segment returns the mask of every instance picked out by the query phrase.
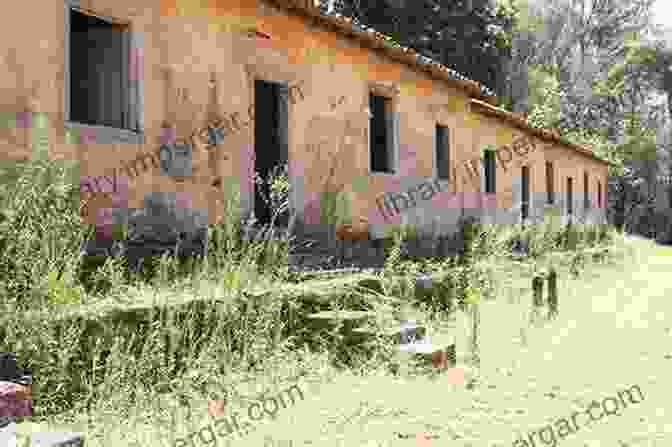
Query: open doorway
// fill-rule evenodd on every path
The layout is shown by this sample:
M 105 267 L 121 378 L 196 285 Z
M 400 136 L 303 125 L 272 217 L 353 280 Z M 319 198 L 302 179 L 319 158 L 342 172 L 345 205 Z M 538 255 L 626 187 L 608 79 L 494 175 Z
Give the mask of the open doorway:
M 255 172 L 263 179 L 267 179 L 276 167 L 288 162 L 288 86 L 285 84 L 260 80 L 255 80 L 254 130 L 255 146 Z M 261 184 L 255 183 L 254 206 L 254 213 L 258 224 L 267 225 L 271 223 L 273 212 L 269 203 L 270 192 L 269 185 L 265 182 Z M 287 212 L 276 219 L 275 225 L 286 226 L 288 222 Z
M 567 180 L 566 196 L 567 208 L 567 213 L 570 218 L 570 220 L 573 213 L 573 181 L 572 177 L 568 177 Z
M 522 197 L 521 212 L 521 216 L 523 223 L 527 220 L 529 216 L 530 202 L 530 189 L 530 181 L 529 166 L 523 166 L 521 170 L 522 184 L 522 189 L 521 193 Z

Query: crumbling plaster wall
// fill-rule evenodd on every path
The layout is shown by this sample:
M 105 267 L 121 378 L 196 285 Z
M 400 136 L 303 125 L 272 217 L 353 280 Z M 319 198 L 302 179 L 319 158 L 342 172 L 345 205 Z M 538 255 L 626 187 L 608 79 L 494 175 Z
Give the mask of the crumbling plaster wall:
M 496 180 L 495 201 L 493 208 L 484 210 L 484 214 L 491 222 L 504 223 L 514 223 L 520 220 L 520 208 L 522 200 L 522 166 L 529 167 L 530 217 L 536 216 L 539 211 L 539 202 L 545 191 L 544 153 L 547 144 L 519 129 L 513 127 L 501 119 L 482 115 L 472 110 L 469 115 L 469 126 L 473 129 L 474 145 L 471 156 L 475 158 L 481 157 L 484 150 L 488 148 L 496 150 L 495 164 L 496 168 L 495 176 Z M 530 146 L 517 151 L 513 146 L 514 141 L 526 141 L 530 141 Z M 484 191 L 484 180 L 481 178 L 481 187 Z M 479 172 L 483 176 L 483 168 Z
M 546 161 L 553 162 L 555 171 L 555 194 L 556 202 L 561 208 L 564 216 L 567 211 L 567 178 L 572 177 L 573 215 L 585 218 L 590 222 L 601 223 L 606 220 L 606 196 L 608 173 L 608 166 L 586 155 L 559 145 L 548 145 L 545 154 Z M 588 172 L 590 209 L 586 212 L 584 208 L 584 172 Z M 600 203 L 597 195 L 598 189 L 597 182 L 601 182 L 601 191 L 602 197 Z M 598 203 L 602 204 L 599 208 Z
M 434 127 L 437 122 L 450 128 L 451 163 L 458 168 L 471 160 L 478 160 L 484 145 L 503 146 L 523 133 L 504 123 L 469 111 L 467 94 L 359 46 L 355 42 L 256 0 L 221 1 L 147 0 L 81 0 L 84 8 L 131 23 L 133 31 L 142 36 L 142 55 L 135 60 L 142 85 L 143 144 L 98 142 L 95 135 L 71 143 L 65 136 L 63 109 L 64 49 L 63 0 L 40 2 L 41 13 L 36 15 L 31 2 L 13 4 L 11 12 L 0 18 L 5 40 L 0 82 L 0 103 L 3 111 L 43 111 L 49 118 L 49 150 L 55 156 L 79 160 L 82 176 L 101 176 L 160 146 L 169 128 L 176 139 L 188 139 L 193 132 L 224 116 L 234 129 L 227 131 L 222 143 L 210 150 L 200 141 L 193 140 L 192 176 L 164 176 L 156 166 L 136 177 L 122 180 L 128 194 L 115 206 L 140 207 L 148 191 L 181 193 L 189 206 L 206 210 L 211 224 L 223 217 L 222 199 L 232 190 L 240 187 L 243 211 L 251 209 L 253 202 L 251 177 L 254 152 L 254 78 L 287 83 L 290 88 L 289 121 L 289 165 L 294 193 L 292 203 L 306 221 L 313 202 L 320 201 L 322 191 L 348 191 L 352 219 L 369 219 L 377 196 L 398 187 L 401 176 L 433 177 L 435 172 L 434 151 Z M 368 95 L 371 90 L 390 96 L 399 119 L 398 171 L 394 174 L 369 173 L 368 132 Z M 589 166 L 590 173 L 604 171 L 603 188 L 606 188 L 606 167 L 565 148 L 556 148 L 546 156 L 556 160 L 563 173 Z M 0 151 L 14 157 L 29 153 L 31 133 L 25 128 L 0 129 Z M 497 165 L 497 208 L 511 208 L 519 168 L 504 169 Z M 544 154 L 548 145 L 537 141 L 537 151 L 531 155 L 531 192 L 544 191 Z M 480 192 L 481 182 L 458 179 L 447 186 L 451 192 Z M 251 24 L 272 36 L 270 40 L 251 38 L 241 31 Z M 576 174 L 575 196 L 580 197 L 582 174 Z M 30 38 L 20 24 L 32 23 Z M 94 206 L 91 216 L 98 216 Z
M 142 104 L 144 143 L 111 142 L 103 133 L 77 126 L 66 128 L 64 115 L 65 53 L 65 2 L 61 0 L 40 1 L 40 13 L 35 15 L 35 4 L 30 2 L 16 3 L 1 19 L 7 45 L 3 45 L 3 67 L 0 71 L 1 103 L 3 113 L 18 117 L 1 131 L 2 153 L 11 158 L 26 158 L 34 147 L 31 125 L 37 113 L 42 114 L 48 122 L 46 143 L 51 157 L 78 160 L 81 177 L 89 179 L 116 173 L 125 193 L 121 200 L 115 200 L 114 207 L 141 208 L 147 192 L 160 191 L 177 193 L 193 208 L 208 209 L 214 199 L 209 183 L 218 168 L 212 165 L 209 154 L 195 150 L 192 163 L 194 176 L 178 178 L 162 175 L 155 165 L 133 177 L 124 174 L 120 168 L 143 153 L 153 153 L 160 145 L 167 125 L 172 126 L 178 137 L 188 135 L 196 126 L 205 124 L 208 113 L 212 113 L 209 79 L 211 75 L 224 72 L 226 61 L 219 58 L 209 60 L 206 55 L 221 51 L 225 54 L 232 53 L 222 49 L 227 40 L 209 38 L 201 32 L 207 22 L 194 18 L 185 18 L 178 23 L 159 15 L 160 1 L 145 0 L 140 6 L 137 1 L 121 1 L 81 0 L 81 8 L 131 24 L 131 31 L 142 38 L 141 52 L 132 63 L 143 85 Z M 109 202 L 89 207 L 90 213 L 84 217 L 92 223 L 99 223 L 101 207 L 110 207 Z M 20 23 L 31 23 L 30 32 L 20 29 Z M 203 55 L 194 52 L 189 48 L 199 48 Z

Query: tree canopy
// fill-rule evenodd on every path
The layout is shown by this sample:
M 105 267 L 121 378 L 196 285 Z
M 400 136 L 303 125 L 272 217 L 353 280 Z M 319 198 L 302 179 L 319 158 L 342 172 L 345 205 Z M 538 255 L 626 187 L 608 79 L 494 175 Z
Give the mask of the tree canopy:
M 438 61 L 497 92 L 505 82 L 501 68 L 503 60 L 510 57 L 510 39 L 506 31 L 511 28 L 513 19 L 510 10 L 492 3 L 488 0 L 416 0 L 412 1 L 400 0 L 345 0 L 340 12 L 395 39 L 399 44 L 413 48 L 420 53 Z

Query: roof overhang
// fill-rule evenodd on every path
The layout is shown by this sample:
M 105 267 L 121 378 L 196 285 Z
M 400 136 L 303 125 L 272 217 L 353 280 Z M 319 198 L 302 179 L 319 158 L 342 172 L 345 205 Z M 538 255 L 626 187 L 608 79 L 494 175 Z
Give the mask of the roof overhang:
M 487 103 L 496 104 L 496 97 L 484 95 L 481 90 L 481 86 L 478 82 L 471 80 L 462 80 L 456 79 L 450 74 L 451 70 L 447 67 L 436 62 L 420 62 L 417 58 L 423 56 L 411 48 L 394 46 L 386 39 L 384 34 L 371 30 L 362 31 L 355 28 L 350 18 L 342 16 L 328 15 L 322 14 L 317 6 L 316 0 L 266 0 L 284 9 L 309 19 L 313 22 L 341 35 L 358 41 L 363 47 L 372 49 L 381 52 L 396 62 L 404 64 L 418 71 L 424 72 L 434 79 L 443 81 L 463 91 L 471 98 L 477 98 Z
M 498 118 L 529 134 L 533 135 L 542 140 L 567 147 L 600 162 L 610 165 L 614 164 L 598 156 L 591 150 L 583 146 L 571 143 L 562 137 L 556 129 L 543 129 L 531 127 L 521 116 L 476 99 L 471 99 L 470 102 L 471 109 L 475 112 Z

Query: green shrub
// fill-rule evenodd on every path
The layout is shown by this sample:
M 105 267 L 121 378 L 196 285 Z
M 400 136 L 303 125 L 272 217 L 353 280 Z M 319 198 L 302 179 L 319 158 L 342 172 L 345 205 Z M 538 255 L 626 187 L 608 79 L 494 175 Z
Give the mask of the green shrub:
M 48 303 L 50 295 L 64 296 L 64 289 L 57 293 L 58 287 L 74 288 L 74 280 L 80 261 L 79 249 L 83 240 L 93 229 L 89 226 L 82 224 L 79 212 L 79 173 L 75 163 L 59 160 L 50 160 L 44 152 L 38 152 L 27 162 L 5 162 L 0 177 L 0 256 L 3 261 L 0 265 L 0 276 L 6 283 L 4 299 L 14 301 L 22 309 Z M 45 287 L 44 278 L 51 278 L 51 285 Z

